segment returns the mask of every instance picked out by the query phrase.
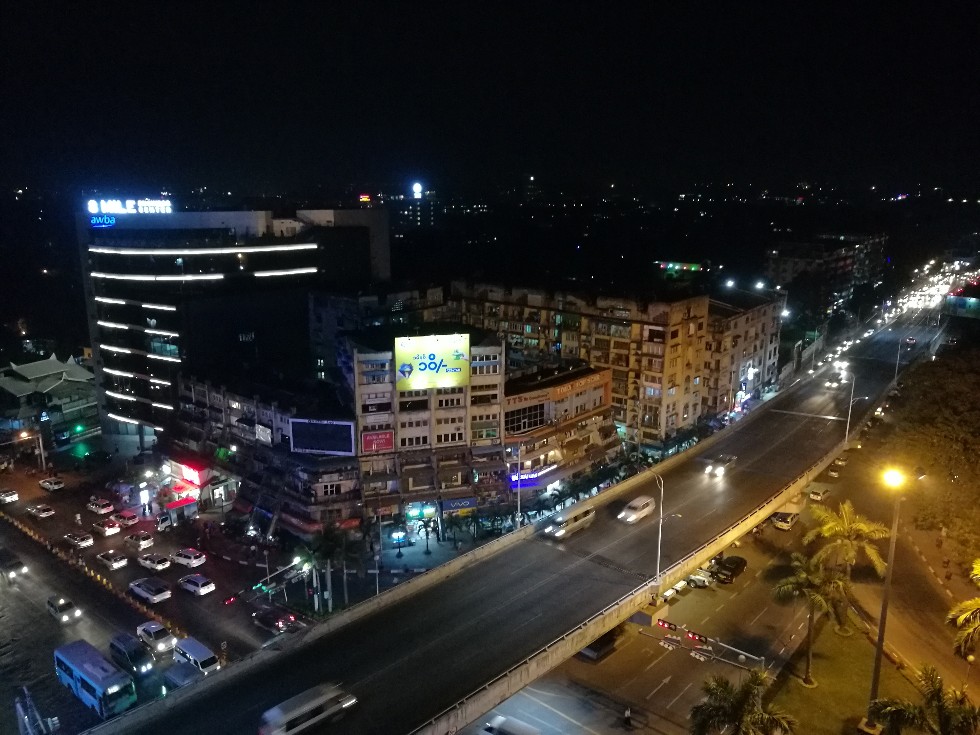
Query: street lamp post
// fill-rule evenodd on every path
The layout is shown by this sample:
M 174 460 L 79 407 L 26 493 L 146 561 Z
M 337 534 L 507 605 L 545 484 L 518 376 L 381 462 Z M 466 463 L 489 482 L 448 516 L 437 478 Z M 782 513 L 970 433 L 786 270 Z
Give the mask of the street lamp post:
M 900 358 L 901 352 L 902 341 L 900 336 L 899 336 L 897 348 L 894 378 L 896 381 L 898 376 Z
M 845 443 L 849 437 L 849 429 L 851 421 L 852 407 L 859 400 L 863 400 L 867 398 L 867 396 L 859 396 L 858 398 L 854 398 L 854 392 L 856 379 L 852 375 L 852 384 L 851 395 L 849 403 L 845 435 Z
M 967 670 L 962 687 L 961 688 L 963 692 L 966 692 L 969 684 L 970 673 L 971 673 L 973 664 L 975 661 L 975 657 L 972 653 L 966 656 Z
M 661 562 L 661 554 L 662 532 L 664 517 L 663 507 L 664 503 L 664 482 L 662 477 L 658 474 L 654 474 L 658 484 L 660 493 L 659 514 L 656 565 L 656 572 L 655 581 L 658 586 L 658 594 L 659 592 L 659 586 L 661 579 L 661 572 L 660 568 Z
M 878 691 L 889 600 L 895 557 L 895 553 L 901 504 L 904 498 L 901 494 L 897 494 L 894 502 L 893 517 L 886 571 L 886 575 L 881 608 L 876 648 L 867 716 L 861 725 L 861 729 L 866 732 L 874 732 L 878 729 L 872 715 L 871 706 L 878 697 Z M 890 469 L 885 472 L 883 477 L 885 484 L 897 491 L 902 485 L 905 479 L 902 473 L 894 469 Z

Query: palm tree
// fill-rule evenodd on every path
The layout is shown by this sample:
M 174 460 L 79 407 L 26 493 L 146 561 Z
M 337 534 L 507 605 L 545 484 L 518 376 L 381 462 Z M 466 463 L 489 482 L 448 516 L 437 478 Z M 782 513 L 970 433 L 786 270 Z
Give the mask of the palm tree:
M 950 610 L 945 621 L 953 624 L 960 629 L 956 637 L 954 645 L 957 652 L 965 657 L 975 650 L 980 639 L 980 596 L 960 603 Z M 971 579 L 980 586 L 980 558 L 973 562 L 971 574 Z
M 922 693 L 922 703 L 917 703 L 910 700 L 878 699 L 871 703 L 870 712 L 874 719 L 884 725 L 883 734 L 888 735 L 899 735 L 907 728 L 936 735 L 975 735 L 980 727 L 980 709 L 972 705 L 964 692 L 953 689 L 946 689 L 936 669 L 925 665 L 917 675 L 918 687 Z
M 827 543 L 813 555 L 813 560 L 822 566 L 831 557 L 835 563 L 844 563 L 846 578 L 850 580 L 852 568 L 857 561 L 858 556 L 864 554 L 879 576 L 884 576 L 886 564 L 873 540 L 887 538 L 891 533 L 885 525 L 870 520 L 856 513 L 850 501 L 846 501 L 841 504 L 839 514 L 818 504 L 810 506 L 811 512 L 819 525 L 804 536 L 804 543 L 808 544 L 819 538 L 830 539 Z
M 703 685 L 705 700 L 693 706 L 690 714 L 692 735 L 708 735 L 713 732 L 724 732 L 728 735 L 774 735 L 778 733 L 789 735 L 798 724 L 793 717 L 771 706 L 764 706 L 761 701 L 762 693 L 770 681 L 770 676 L 763 670 L 752 670 L 746 680 L 737 686 L 723 676 L 712 676 Z
M 806 603 L 808 615 L 807 626 L 807 656 L 804 683 L 808 685 L 815 685 L 811 674 L 814 624 L 818 614 L 832 612 L 835 618 L 839 617 L 835 611 L 839 609 L 841 602 L 846 600 L 849 585 L 846 577 L 841 572 L 825 570 L 813 560 L 800 553 L 793 553 L 791 559 L 793 573 L 777 582 L 772 589 L 775 598 L 782 602 L 802 600 Z

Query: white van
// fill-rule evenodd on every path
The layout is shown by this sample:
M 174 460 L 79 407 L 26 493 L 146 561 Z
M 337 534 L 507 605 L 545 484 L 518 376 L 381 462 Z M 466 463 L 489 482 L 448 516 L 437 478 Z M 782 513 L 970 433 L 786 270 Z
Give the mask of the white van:
M 549 535 L 557 539 L 566 537 L 576 531 L 589 526 L 593 522 L 595 515 L 595 509 L 587 503 L 573 505 L 554 517 L 544 530 L 545 534 Z
M 305 731 L 324 721 L 336 721 L 343 717 L 349 709 L 357 703 L 357 698 L 333 684 L 321 684 L 289 699 L 264 713 L 258 735 L 291 735 Z
M 178 641 L 173 649 L 175 662 L 183 662 L 191 664 L 205 675 L 216 672 L 220 669 L 220 663 L 216 655 L 199 641 L 191 637 L 187 637 Z
M 634 523 L 651 514 L 656 506 L 655 500 L 647 496 L 642 495 L 635 498 L 627 504 L 623 510 L 618 514 L 617 518 L 628 524 Z
M 483 732 L 492 735 L 541 735 L 541 731 L 528 724 L 510 717 L 500 716 L 496 716 L 483 728 Z

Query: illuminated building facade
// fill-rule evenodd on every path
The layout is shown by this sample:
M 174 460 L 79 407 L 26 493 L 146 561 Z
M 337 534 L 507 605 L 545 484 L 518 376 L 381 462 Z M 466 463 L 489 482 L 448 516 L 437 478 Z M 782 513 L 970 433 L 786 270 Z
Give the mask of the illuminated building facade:
M 76 220 L 100 414 L 104 433 L 138 437 L 140 449 L 153 443 L 153 436 L 167 428 L 177 408 L 177 375 L 199 365 L 211 372 L 220 365 L 258 363 L 288 354 L 282 348 L 299 340 L 306 345 L 308 310 L 306 291 L 339 283 L 380 283 L 391 277 L 385 210 L 298 210 L 290 217 L 277 217 L 270 211 L 184 212 L 167 200 L 100 199 L 88 201 Z M 300 357 L 307 370 L 311 360 Z

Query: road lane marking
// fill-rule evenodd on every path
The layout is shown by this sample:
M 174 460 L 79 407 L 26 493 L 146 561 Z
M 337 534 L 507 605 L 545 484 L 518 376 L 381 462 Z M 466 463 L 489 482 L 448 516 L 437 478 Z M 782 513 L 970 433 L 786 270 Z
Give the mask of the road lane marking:
M 768 607 L 767 607 L 761 611 L 750 623 L 750 625 L 754 625 L 759 619 L 768 609 Z
M 672 677 L 668 676 L 658 684 L 658 686 L 651 691 L 647 696 L 646 694 L 645 700 L 649 701 L 650 698 L 655 694 L 665 685 L 669 682 Z
M 542 700 L 527 693 L 526 689 L 518 693 L 527 697 L 538 704 L 585 731 L 594 735 L 603 735 L 602 732 L 594 730 L 583 723 L 576 720 L 557 708 L 551 706 Z M 542 723 L 550 727 L 554 727 L 551 723 Z
M 701 621 L 700 625 L 702 626 L 710 619 L 710 615 L 708 616 L 707 616 Z
M 842 417 L 801 412 L 776 409 L 770 409 L 770 412 L 775 413 L 781 413 L 791 415 L 802 416 L 808 418 L 814 418 L 839 421 L 845 421 L 846 419 Z
M 675 703 L 682 697 L 691 686 L 693 684 L 688 683 L 684 688 L 667 706 L 668 709 L 672 708 Z
M 720 611 L 725 604 L 725 602 L 723 602 L 716 608 L 716 612 Z

